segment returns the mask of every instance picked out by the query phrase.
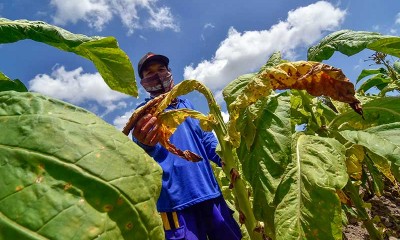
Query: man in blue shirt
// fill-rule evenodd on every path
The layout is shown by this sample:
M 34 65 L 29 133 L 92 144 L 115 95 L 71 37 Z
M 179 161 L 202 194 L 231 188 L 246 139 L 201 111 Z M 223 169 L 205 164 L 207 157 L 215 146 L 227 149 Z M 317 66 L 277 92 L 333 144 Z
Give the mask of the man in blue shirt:
M 161 193 L 157 203 L 157 207 L 163 220 L 166 239 L 211 240 L 232 240 L 241 239 L 241 234 L 239 226 L 232 216 L 233 211 L 226 205 L 212 170 L 209 160 L 213 161 L 221 167 L 221 160 L 215 151 L 217 141 L 213 133 L 204 131 L 200 128 L 198 120 L 188 118 L 179 126 L 169 140 L 179 149 L 189 150 L 201 156 L 203 160 L 196 162 L 190 162 L 171 153 L 158 143 L 160 138 L 159 127 L 156 117 L 149 114 L 139 120 L 133 130 L 133 140 L 160 164 L 163 170 Z M 141 79 L 141 84 L 151 96 L 142 105 L 152 98 L 171 90 L 174 84 L 171 72 L 168 66 L 169 61 L 167 57 L 149 52 L 143 56 L 138 65 L 138 72 Z M 167 109 L 194 108 L 190 102 L 186 99 L 179 97 L 170 104 Z

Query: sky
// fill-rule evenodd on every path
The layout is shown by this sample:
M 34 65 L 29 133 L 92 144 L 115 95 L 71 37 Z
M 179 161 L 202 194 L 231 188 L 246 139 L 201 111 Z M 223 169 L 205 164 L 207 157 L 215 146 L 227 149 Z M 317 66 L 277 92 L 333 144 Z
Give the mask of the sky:
M 292 61 L 307 60 L 307 48 L 316 44 L 325 36 L 332 32 L 344 29 L 378 32 L 387 35 L 400 35 L 400 1 L 396 0 L 297 1 L 289 0 L 218 0 L 188 1 L 172 0 L 36 0 L 0 0 L 0 17 L 12 20 L 23 19 L 44 21 L 63 28 L 71 32 L 92 36 L 112 36 L 116 38 L 120 47 L 129 57 L 135 70 L 141 57 L 149 51 L 167 56 L 170 60 L 170 66 L 176 84 L 185 79 L 196 79 L 202 82 L 213 91 L 214 95 L 225 113 L 226 109 L 221 92 L 228 83 L 243 74 L 257 72 L 274 52 L 280 51 L 285 59 Z M 25 40 L 8 44 L 0 44 L 0 71 L 12 79 L 20 79 L 30 91 L 37 92 L 80 106 L 94 113 L 119 129 L 123 128 L 134 110 L 148 95 L 140 85 L 140 77 L 135 73 L 139 94 L 137 98 L 111 90 L 104 82 L 92 62 L 79 56 L 30 40 Z M 364 61 L 374 52 L 364 51 L 356 55 L 349 57 L 336 52 L 331 59 L 323 62 L 342 69 L 353 83 L 363 68 L 371 68 L 371 62 Z M 203 113 L 208 113 L 207 105 L 203 96 L 195 92 L 185 96 Z

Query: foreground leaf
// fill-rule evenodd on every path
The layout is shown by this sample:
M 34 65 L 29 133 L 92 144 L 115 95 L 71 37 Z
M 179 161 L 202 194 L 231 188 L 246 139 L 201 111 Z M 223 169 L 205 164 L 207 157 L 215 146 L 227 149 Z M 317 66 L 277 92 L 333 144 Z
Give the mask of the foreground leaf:
M 0 157 L 0 239 L 7 239 L 164 239 L 161 219 L 156 210 L 156 203 L 160 189 L 161 168 L 138 146 L 112 126 L 87 111 L 69 104 L 34 93 L 9 92 L 0 92 Z
M 74 34 L 58 27 L 39 21 L 18 20 L 14 21 L 0 17 L 0 44 L 11 43 L 26 39 L 30 39 L 35 41 L 44 43 L 65 51 L 72 52 L 92 61 L 108 86 L 112 89 L 136 97 L 138 94 L 132 65 L 127 55 L 118 47 L 118 43 L 114 37 L 90 37 L 79 34 Z

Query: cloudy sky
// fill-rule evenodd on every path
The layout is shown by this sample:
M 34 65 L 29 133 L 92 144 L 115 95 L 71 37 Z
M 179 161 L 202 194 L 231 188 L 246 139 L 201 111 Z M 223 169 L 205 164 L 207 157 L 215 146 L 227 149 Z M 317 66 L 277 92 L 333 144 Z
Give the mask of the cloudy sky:
M 230 81 L 243 74 L 257 71 L 274 51 L 281 51 L 287 60 L 305 60 L 307 49 L 318 42 L 329 33 L 342 29 L 372 31 L 393 35 L 400 35 L 400 1 L 396 0 L 297 1 L 289 0 L 248 0 L 244 1 L 232 0 L 174 1 L 148 0 L 12 0 L 0 0 L 0 17 L 14 20 L 18 19 L 41 20 L 64 28 L 72 32 L 93 36 L 114 36 L 122 49 L 128 54 L 135 69 L 141 56 L 150 50 L 170 57 L 170 64 L 176 84 L 185 79 L 196 79 L 205 83 L 216 95 L 224 111 L 225 107 L 219 93 Z M 13 79 L 17 78 L 23 81 L 30 90 L 52 96 L 83 107 L 95 113 L 109 123 L 121 128 L 136 107 L 147 95 L 139 85 L 139 99 L 110 90 L 90 61 L 70 53 L 63 52 L 43 44 L 27 40 L 15 43 L 0 45 L 0 71 Z M 327 63 L 342 69 L 353 82 L 362 69 L 371 63 L 364 62 L 372 52 L 365 52 L 349 58 L 337 52 Z M 208 111 L 203 96 L 193 93 L 186 96 L 204 113 Z M 136 73 L 137 82 L 141 81 Z

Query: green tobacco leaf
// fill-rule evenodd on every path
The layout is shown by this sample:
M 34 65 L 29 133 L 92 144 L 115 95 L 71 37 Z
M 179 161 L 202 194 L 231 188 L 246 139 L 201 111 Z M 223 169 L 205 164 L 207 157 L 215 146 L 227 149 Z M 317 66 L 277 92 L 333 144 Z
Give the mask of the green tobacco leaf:
M 267 100 L 257 102 L 254 106 L 259 111 L 257 119 L 253 123 L 255 129 L 254 133 L 247 131 L 242 132 L 242 139 L 247 137 L 253 134 L 253 142 L 249 147 L 243 139 L 240 146 L 237 150 L 238 157 L 242 164 L 243 173 L 246 179 L 252 185 L 254 198 L 253 203 L 253 207 L 256 218 L 265 222 L 267 228 L 273 227 L 273 213 L 272 209 L 275 193 L 289 160 L 291 153 L 291 135 L 292 135 L 290 123 L 290 97 L 287 92 L 276 96 L 272 96 Z
M 360 130 L 368 128 L 372 126 L 378 126 L 383 124 L 396 122 L 400 122 L 400 97 L 395 97 L 373 98 L 372 96 L 372 100 L 364 104 L 363 105 L 364 116 L 365 120 L 364 120 L 357 114 L 350 110 L 339 115 L 329 124 L 329 128 L 333 130 L 345 130 L 343 129 L 356 130 L 354 129 Z
M 361 145 L 368 149 L 375 154 L 385 158 L 391 162 L 391 168 L 395 175 L 400 167 L 400 122 L 393 122 L 395 123 L 383 124 L 376 127 L 372 127 L 361 131 L 347 130 L 339 132 L 345 139 L 355 144 Z M 396 175 L 397 181 L 400 180 Z
M 357 92 L 362 92 L 360 91 L 366 92 L 370 89 L 374 87 L 378 88 L 380 90 L 384 89 L 391 81 L 393 80 L 386 75 L 382 74 L 378 74 L 374 76 L 363 82 L 357 90 Z
M 334 139 L 330 138 L 324 138 L 307 135 L 301 135 L 293 144 L 293 150 L 291 162 L 287 167 L 286 172 L 276 194 L 275 200 L 277 207 L 274 218 L 275 219 L 276 239 L 341 239 L 342 235 L 341 212 L 341 206 L 339 198 L 336 194 L 335 189 L 341 189 L 346 185 L 348 178 L 346 171 L 345 160 L 345 151 L 344 146 Z
M 322 39 L 318 45 L 309 48 L 307 57 L 308 61 L 321 61 L 329 59 L 336 50 L 348 56 L 353 55 L 369 47 L 369 44 L 381 39 L 387 38 L 389 36 L 384 36 L 378 33 L 361 31 L 342 30 L 333 33 L 329 35 Z
M 20 92 L 27 92 L 28 90 L 24 84 L 19 80 L 18 79 L 12 80 L 6 76 L 6 75 L 1 72 L 0 73 L 0 92 L 3 91 L 8 91 L 12 90 Z
M 162 169 L 143 150 L 122 133 L 93 114 L 85 110 L 63 102 L 34 93 L 21 93 L 10 91 L 0 93 L 0 239 L 164 239 L 162 223 L 156 209 L 156 202 L 159 194 Z
M 3 18 L 0 18 L 0 44 L 11 43 L 26 39 L 30 39 L 35 41 L 44 43 L 65 51 L 72 52 L 92 61 L 105 81 L 111 89 L 136 97 L 138 94 L 132 65 L 126 53 L 119 48 L 115 37 L 90 37 L 79 34 L 74 34 L 63 29 L 46 23 L 38 21 L 18 20 L 14 21 Z
M 381 39 L 380 39 L 369 44 L 368 43 L 368 48 L 372 50 L 388 54 L 396 57 L 400 57 L 400 37 L 396 37 L 392 36 L 394 37 L 389 37 Z
M 327 97 L 322 97 L 316 98 L 310 95 L 306 91 L 300 90 L 291 90 L 291 118 L 292 130 L 294 130 L 300 126 L 305 124 L 306 131 L 313 134 L 318 131 L 323 127 L 329 122 L 337 116 L 337 115 L 333 109 L 336 109 L 331 100 Z
M 357 84 L 364 78 L 368 76 L 379 74 L 386 74 L 387 76 L 387 72 L 384 68 L 381 68 L 377 69 L 363 69 L 359 76 L 358 77 L 356 81 L 356 85 Z

